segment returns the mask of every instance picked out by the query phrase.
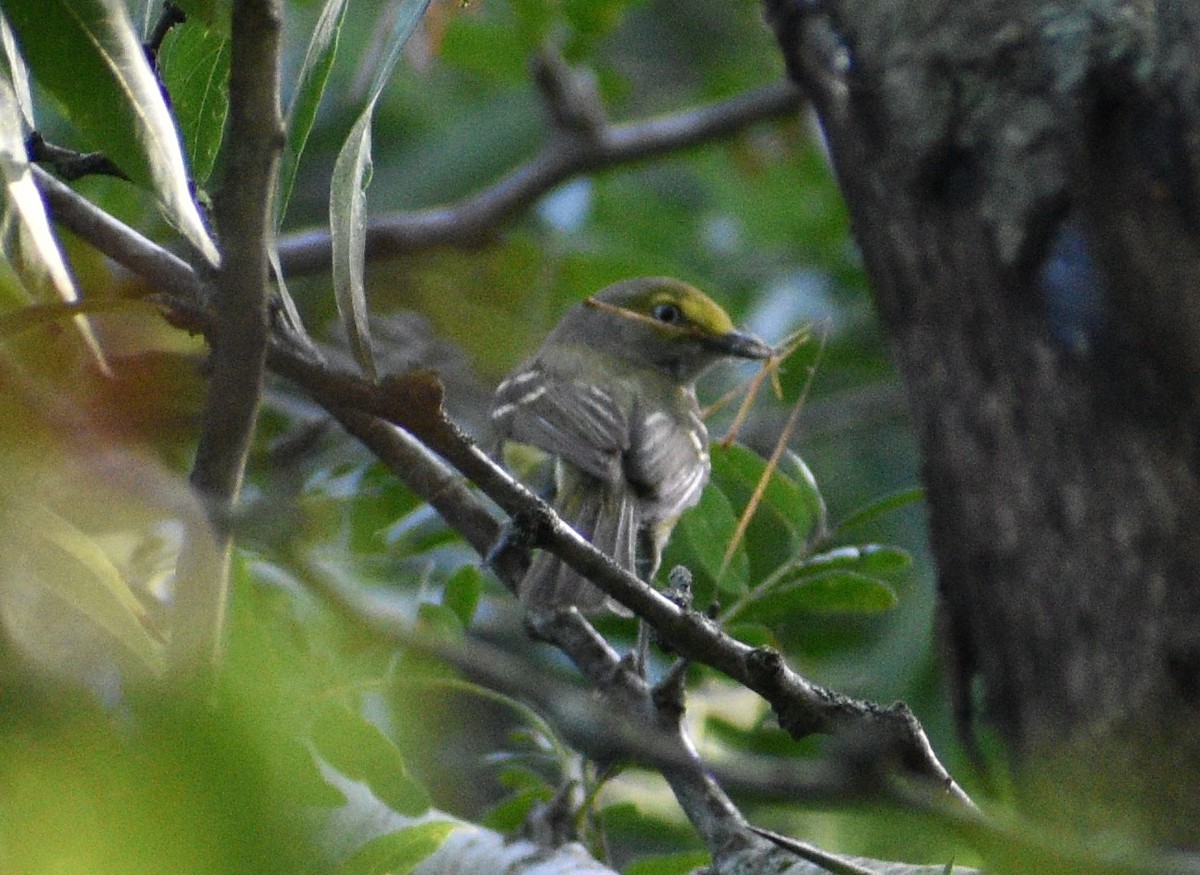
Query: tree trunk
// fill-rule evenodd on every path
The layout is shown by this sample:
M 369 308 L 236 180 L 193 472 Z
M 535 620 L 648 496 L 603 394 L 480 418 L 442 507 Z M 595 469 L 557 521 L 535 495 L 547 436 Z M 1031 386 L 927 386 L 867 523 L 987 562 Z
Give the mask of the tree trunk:
M 1012 756 L 1027 810 L 1082 825 L 1118 826 L 1148 839 L 1200 846 L 1200 497 L 1196 437 L 1200 368 L 1200 258 L 1197 173 L 1200 156 L 1200 6 L 1191 2 L 1087 0 L 1067 4 L 1030 0 L 766 0 L 792 75 L 807 88 L 821 120 L 898 368 L 904 378 L 923 451 L 932 538 L 960 691 L 981 676 L 985 717 L 997 728 Z

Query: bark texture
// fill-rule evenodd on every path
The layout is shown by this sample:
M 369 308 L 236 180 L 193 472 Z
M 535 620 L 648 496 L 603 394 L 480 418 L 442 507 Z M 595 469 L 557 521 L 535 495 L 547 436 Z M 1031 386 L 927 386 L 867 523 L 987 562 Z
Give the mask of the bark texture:
M 1013 756 L 1027 805 L 1079 824 L 1122 826 L 1146 838 L 1200 846 L 1200 509 L 1196 427 L 1200 393 L 1200 75 L 1200 4 L 1149 0 L 910 0 L 767 0 L 766 7 L 794 77 L 808 91 L 822 122 L 923 447 L 932 536 L 960 691 L 977 675 L 983 679 L 983 717 L 997 727 Z

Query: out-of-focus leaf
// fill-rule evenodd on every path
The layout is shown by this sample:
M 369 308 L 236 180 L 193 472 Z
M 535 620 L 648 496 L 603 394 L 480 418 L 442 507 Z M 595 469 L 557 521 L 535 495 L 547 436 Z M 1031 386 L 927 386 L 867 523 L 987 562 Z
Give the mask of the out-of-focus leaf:
M 511 6 L 515 21 L 514 33 L 527 53 L 531 52 L 544 44 L 554 24 L 559 11 L 558 4 L 550 0 L 513 0 Z
M 659 856 L 645 857 L 633 862 L 624 869 L 624 875 L 686 875 L 708 865 L 711 861 L 711 856 L 705 852 L 692 851 Z
M 340 875 L 406 875 L 437 850 L 455 827 L 451 821 L 433 821 L 376 837 L 361 847 L 337 870 Z
M 744 643 L 754 647 L 765 646 L 778 647 L 778 639 L 769 626 L 758 623 L 739 623 L 728 625 L 725 630 L 729 635 Z
M 463 629 L 463 625 L 459 616 L 452 610 L 444 605 L 425 602 L 418 606 L 418 621 L 421 629 L 426 632 L 444 635 L 461 636 Z
M 3 51 L 3 60 L 6 74 L 10 80 L 25 130 L 32 130 L 34 126 L 33 106 L 27 67 L 17 47 L 13 33 L 6 19 L 0 14 L 0 47 Z
M 170 94 L 195 183 L 201 186 L 209 178 L 221 143 L 228 109 L 228 85 L 230 53 L 229 38 L 201 25 L 198 20 L 189 20 L 172 28 L 165 40 L 159 54 L 159 65 L 166 86 Z
M 818 756 L 821 748 L 821 739 L 813 734 L 799 741 L 773 723 L 754 722 L 751 726 L 742 726 L 716 713 L 705 715 L 703 732 L 706 739 L 718 742 L 736 751 L 755 755 L 791 758 Z
M 514 28 L 503 22 L 459 17 L 448 26 L 441 48 L 441 58 L 447 63 L 487 78 L 488 82 L 502 82 L 517 83 L 528 78 L 529 49 L 519 37 Z
M 220 258 L 192 199 L 179 138 L 157 82 L 121 0 L 7 0 L 3 6 L 36 79 L 53 93 L 84 137 L 116 163 L 132 180 L 155 194 L 163 215 L 215 266 Z
M 880 499 L 856 511 L 837 525 L 837 531 L 842 532 L 864 524 L 899 509 L 923 500 L 925 493 L 923 487 L 916 487 Z
M 392 547 L 396 539 L 390 535 L 390 530 L 407 522 L 414 511 L 419 513 L 421 506 L 413 494 L 394 476 L 381 474 L 381 466 L 369 466 L 363 472 L 359 481 L 349 495 L 349 533 L 351 550 L 357 554 L 375 554 Z M 343 500 L 341 496 L 334 496 L 338 500 Z
M 327 0 L 311 35 L 306 54 L 298 75 L 298 81 L 286 118 L 287 139 L 282 157 L 278 193 L 276 226 L 281 225 L 292 193 L 296 172 L 310 132 L 337 52 L 338 40 L 347 7 L 347 0 Z
M 499 802 L 488 811 L 481 820 L 481 824 L 487 828 L 502 832 L 509 833 L 516 831 L 526 819 L 534 804 L 547 801 L 552 794 L 529 790 L 524 790 Z
M 6 540 L 23 546 L 23 557 L 8 556 L 9 571 L 17 573 L 17 579 L 7 581 L 12 585 L 35 584 L 51 593 L 106 633 L 152 672 L 159 673 L 163 668 L 162 647 L 149 633 L 144 623 L 145 610 L 105 551 L 87 534 L 51 510 L 32 502 L 16 500 L 0 502 L 0 524 L 6 531 Z
M 497 776 L 499 781 L 504 787 L 516 791 L 532 791 L 550 798 L 554 792 L 554 788 L 543 776 L 533 769 L 521 766 L 507 766 Z
M 8 261 L 20 269 L 27 287 L 35 289 L 44 284 L 49 285 L 63 302 L 73 303 L 79 300 L 79 296 L 49 222 L 41 196 L 35 184 L 27 157 L 24 140 L 26 132 L 17 92 L 8 77 L 0 76 L 0 174 L 3 178 L 5 204 L 18 217 L 19 229 L 16 257 L 5 251 Z M 104 355 L 86 317 L 81 314 L 73 317 L 73 321 L 101 368 L 107 370 Z
M 484 584 L 482 573 L 478 567 L 471 565 L 463 565 L 446 582 L 443 592 L 442 605 L 453 612 L 459 619 L 464 628 L 469 626 L 474 616 Z
M 348 335 L 352 353 L 366 376 L 374 381 L 376 372 L 371 346 L 364 276 L 366 220 L 366 192 L 372 172 L 371 147 L 371 131 L 374 109 L 404 46 L 427 8 L 429 0 L 405 0 L 397 14 L 386 59 L 379 68 L 366 106 L 354 124 L 336 159 L 331 181 L 330 220 L 332 244 L 332 271 L 336 305 Z
M 332 704 L 323 709 L 316 721 L 312 731 L 313 742 L 321 756 L 332 766 L 351 779 L 366 783 L 377 797 L 398 813 L 414 817 L 429 808 L 429 799 L 424 789 L 409 775 L 400 751 L 374 724 L 340 704 Z

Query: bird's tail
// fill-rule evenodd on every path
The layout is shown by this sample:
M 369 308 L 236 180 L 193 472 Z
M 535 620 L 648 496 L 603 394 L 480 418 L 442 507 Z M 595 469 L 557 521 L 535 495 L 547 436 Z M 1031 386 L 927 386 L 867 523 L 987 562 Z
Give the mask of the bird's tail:
M 600 551 L 622 567 L 636 574 L 636 542 L 638 525 L 634 500 L 623 488 L 607 484 L 586 474 L 576 473 L 570 484 L 560 484 L 555 509 L 561 518 Z M 537 553 L 519 588 L 520 599 L 527 605 L 545 609 L 575 605 L 581 612 L 596 612 L 606 607 L 618 613 L 627 614 L 626 610 L 611 600 L 599 589 L 547 550 Z

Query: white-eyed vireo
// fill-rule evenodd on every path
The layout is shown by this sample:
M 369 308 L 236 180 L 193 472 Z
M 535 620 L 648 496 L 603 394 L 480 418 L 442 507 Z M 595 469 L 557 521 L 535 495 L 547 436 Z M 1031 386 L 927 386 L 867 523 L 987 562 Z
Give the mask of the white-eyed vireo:
M 705 369 L 722 358 L 767 359 L 773 350 L 757 337 L 736 331 L 727 313 L 703 292 L 674 278 L 652 277 L 619 281 L 573 307 L 534 353 L 497 387 L 491 416 L 502 440 L 532 445 L 555 457 L 555 510 L 580 534 L 623 567 L 648 580 L 653 577 L 670 531 L 683 511 L 697 503 L 710 474 L 708 435 L 695 394 L 694 382 Z M 605 594 L 547 551 L 536 554 L 518 592 L 527 605 L 546 608 L 574 605 L 587 612 L 605 606 Z

